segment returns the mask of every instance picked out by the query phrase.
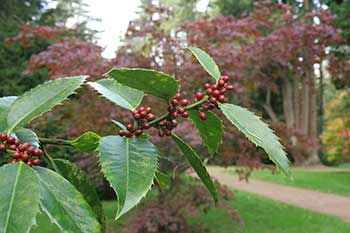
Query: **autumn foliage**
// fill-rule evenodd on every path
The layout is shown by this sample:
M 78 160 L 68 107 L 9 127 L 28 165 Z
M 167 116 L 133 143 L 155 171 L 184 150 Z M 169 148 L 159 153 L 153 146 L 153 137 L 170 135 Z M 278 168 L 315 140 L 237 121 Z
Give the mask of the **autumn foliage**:
M 342 91 L 337 98 L 331 101 L 326 111 L 327 121 L 326 125 L 325 130 L 322 136 L 322 141 L 324 145 L 325 150 L 327 154 L 327 160 L 331 162 L 335 162 L 348 161 L 350 158 L 350 99 L 350 95 L 349 91 Z

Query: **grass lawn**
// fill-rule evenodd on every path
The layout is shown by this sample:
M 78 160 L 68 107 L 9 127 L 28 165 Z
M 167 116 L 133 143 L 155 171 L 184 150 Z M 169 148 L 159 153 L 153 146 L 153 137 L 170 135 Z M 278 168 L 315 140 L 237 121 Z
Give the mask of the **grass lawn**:
M 238 210 L 243 223 L 239 223 L 235 221 L 230 220 L 227 213 L 221 209 L 211 209 L 209 212 L 198 217 L 189 219 L 189 223 L 201 223 L 208 227 L 210 233 L 301 233 L 346 233 L 350 232 L 350 222 L 346 222 L 336 218 L 320 214 L 303 209 L 278 202 L 253 194 L 241 191 L 234 191 L 236 199 L 232 201 L 232 205 Z M 116 201 L 106 201 L 103 205 L 107 219 L 107 233 L 120 233 L 121 225 L 125 223 L 128 217 L 132 218 L 133 212 L 114 222 L 116 207 Z M 50 223 L 47 217 L 40 215 L 38 219 L 41 229 L 33 229 L 30 233 L 59 233 L 60 231 Z
M 222 210 L 212 210 L 207 215 L 203 215 L 197 219 L 190 221 L 198 221 L 210 227 L 212 233 L 285 233 L 338 233 L 345 233 L 350 232 L 350 222 L 345 222 L 336 218 L 327 216 L 275 201 L 261 197 L 257 195 L 241 191 L 234 191 L 237 200 L 233 202 L 244 222 L 243 224 L 238 224 L 229 220 L 227 214 Z
M 350 184 L 349 186 L 350 178 L 350 172 L 344 171 L 309 171 L 294 169 L 292 171 L 292 175 L 295 180 L 291 180 L 282 173 L 273 174 L 269 169 L 265 169 L 263 170 L 257 170 L 252 173 L 251 178 L 266 181 L 272 182 L 285 185 L 300 187 L 304 188 L 317 190 L 323 192 L 335 193 L 336 194 L 348 196 L 350 195 Z M 232 174 L 236 174 L 233 168 L 227 171 Z

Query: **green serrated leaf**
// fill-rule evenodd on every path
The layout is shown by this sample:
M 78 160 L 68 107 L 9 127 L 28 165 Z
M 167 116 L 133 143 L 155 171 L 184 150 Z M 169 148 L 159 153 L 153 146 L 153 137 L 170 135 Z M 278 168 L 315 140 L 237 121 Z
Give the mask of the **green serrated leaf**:
M 71 142 L 72 145 L 81 151 L 84 152 L 90 153 L 95 151 L 98 146 L 99 142 L 101 138 L 100 136 L 93 132 L 86 132 Z
M 99 159 L 102 170 L 103 173 L 115 191 L 118 197 L 118 208 L 116 218 L 117 219 L 139 203 L 149 190 L 153 182 L 157 166 L 158 158 L 158 152 L 156 147 L 152 143 L 145 139 L 140 138 L 136 139 L 132 139 L 116 136 L 108 136 L 101 139 L 99 147 Z
M 37 135 L 32 130 L 24 128 L 21 128 L 15 131 L 15 136 L 22 142 L 27 142 L 32 146 L 36 148 L 38 148 L 40 147 L 39 143 L 39 139 Z
M 7 120 L 8 112 L 12 103 L 16 100 L 17 97 L 13 96 L 7 96 L 9 97 L 4 97 L 0 98 L 0 132 L 3 132 L 6 128 L 7 130 Z
M 206 112 L 207 118 L 205 121 L 201 120 L 199 116 L 199 111 L 197 110 L 191 110 L 189 111 L 190 115 L 190 118 L 199 132 L 202 142 L 206 145 L 208 149 L 210 154 L 212 154 L 217 153 L 219 148 L 222 143 L 222 138 L 224 133 L 222 121 L 213 113 L 211 112 Z
M 147 94 L 152 95 L 158 97 L 167 101 L 177 93 L 178 89 L 178 83 L 176 79 L 167 74 L 157 71 L 145 69 L 140 69 L 118 68 L 114 68 L 108 72 L 105 76 L 112 78 L 116 80 L 123 85 L 143 91 Z
M 144 97 L 144 93 L 142 91 L 122 85 L 115 80 L 111 79 L 102 79 L 95 82 L 88 82 L 88 84 L 101 94 L 103 96 L 112 102 L 128 110 L 134 111 L 139 105 Z
M 53 224 L 54 223 L 63 232 L 86 233 L 86 232 L 93 233 L 98 233 L 102 232 L 102 228 L 96 217 L 95 213 L 93 211 L 82 195 L 75 188 L 71 183 L 58 174 L 46 168 L 40 167 L 34 167 L 39 177 L 40 185 L 40 208 L 47 214 Z
M 162 189 L 166 189 L 169 185 L 171 181 L 171 178 L 166 174 L 160 171 L 156 171 L 156 175 L 155 178 L 161 190 Z
M 283 148 L 278 138 L 269 127 L 254 114 L 246 109 L 236 105 L 230 104 L 219 104 L 220 108 L 229 121 L 234 125 L 252 142 L 257 146 L 262 147 L 268 155 L 271 160 L 277 165 L 277 167 L 282 169 L 285 174 L 291 177 L 291 174 L 289 168 L 289 161 Z
M 67 160 L 55 159 L 54 161 L 62 176 L 72 184 L 73 184 L 76 189 L 81 193 L 86 201 L 90 206 L 96 215 L 104 231 L 105 225 L 105 217 L 102 205 L 97 193 L 95 189 L 90 182 L 90 181 L 84 172 L 76 165 Z
M 39 181 L 35 172 L 29 167 L 21 162 L 20 163 L 4 165 L 0 169 L 0 209 L 0 233 L 13 233 L 28 232 L 36 222 L 35 218 L 39 211 Z
M 202 66 L 209 74 L 211 76 L 217 81 L 218 81 L 221 76 L 219 69 L 217 65 L 213 59 L 204 51 L 199 48 L 193 47 L 189 47 L 185 49 L 187 49 L 192 52 L 192 53 L 196 58 Z
M 29 123 L 34 119 L 40 116 L 50 110 L 54 107 L 59 104 L 63 101 L 70 95 L 74 93 L 76 89 L 80 87 L 84 82 L 87 76 L 76 76 L 78 77 L 62 78 L 46 82 L 44 84 L 37 86 L 16 99 L 10 107 L 7 119 L 8 127 L 9 128 L 8 133 L 12 133 L 17 128 L 24 126 Z
M 196 173 L 210 192 L 215 202 L 219 201 L 218 200 L 218 196 L 217 191 L 211 178 L 205 167 L 202 162 L 199 156 L 194 150 L 194 149 L 184 142 L 181 138 L 174 134 L 172 134 L 172 137 L 179 147 L 183 153 L 186 158 L 189 162 Z

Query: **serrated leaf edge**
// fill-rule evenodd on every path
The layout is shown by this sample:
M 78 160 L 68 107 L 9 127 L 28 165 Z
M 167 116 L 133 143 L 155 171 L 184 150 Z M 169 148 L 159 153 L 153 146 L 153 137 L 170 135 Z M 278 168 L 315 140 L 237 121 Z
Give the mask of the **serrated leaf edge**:
M 129 110 L 134 111 L 142 102 L 145 95 L 144 91 L 143 94 L 143 96 L 141 100 L 137 103 L 138 104 L 134 107 L 128 102 L 130 101 L 124 101 L 131 107 L 128 109 L 118 104 L 113 101 L 112 101 L 103 94 L 98 91 L 93 85 L 95 83 L 99 84 L 96 82 L 87 82 L 87 83 L 94 91 L 95 92 L 100 96 L 101 96 L 108 101 L 118 106 L 127 110 Z M 121 86 L 132 89 L 137 90 L 141 92 L 143 91 L 133 88 L 132 88 L 128 86 L 121 84 L 118 82 Z M 113 80 L 117 82 L 118 81 L 109 77 L 109 78 L 104 80 L 108 80 L 108 79 Z M 102 80 L 103 80 L 103 79 L 99 79 Z M 99 81 L 98 79 L 97 81 Z
M 268 129 L 273 136 L 278 142 L 282 151 L 286 154 L 284 145 L 281 142 L 281 140 L 269 126 L 268 124 L 261 120 L 262 118 L 256 115 L 252 112 L 253 117 L 262 122 Z M 292 178 L 289 170 L 286 170 L 281 167 L 271 155 L 264 150 L 268 156 L 271 161 L 273 161 L 277 168 L 277 169 L 281 169 L 288 177 Z M 255 142 L 250 140 L 244 133 L 240 128 L 236 127 L 240 132 L 242 132 L 245 137 L 257 147 L 262 147 L 258 145 Z M 260 141 L 262 140 L 257 136 L 248 130 L 246 130 L 246 132 Z M 242 129 L 247 128 L 242 126 L 239 122 L 235 116 L 232 117 L 234 117 L 237 124 L 241 126 Z M 219 103 L 219 106 L 221 110 L 221 108 L 220 106 L 225 105 Z M 287 159 L 289 165 L 290 163 L 290 162 L 288 158 Z M 243 107 L 237 106 L 241 108 Z M 248 111 L 250 112 L 251 111 L 247 110 Z
M 56 80 L 51 80 L 36 86 L 32 88 L 21 96 L 20 96 L 14 101 L 12 105 L 14 104 L 23 97 L 24 98 L 32 93 L 35 88 L 42 86 L 47 83 L 49 83 L 54 81 Z M 80 75 L 82 76 L 67 77 L 63 79 L 65 79 L 76 78 L 81 77 L 82 79 L 78 88 L 75 89 L 75 91 L 69 95 L 76 94 L 76 90 L 80 88 L 85 81 L 88 77 L 87 75 Z M 28 124 L 29 123 L 33 120 L 41 116 L 46 113 L 51 111 L 55 106 L 59 105 L 63 102 L 68 99 L 69 96 L 68 96 L 65 98 L 47 111 L 37 116 L 32 118 L 33 119 L 28 120 Z M 18 122 L 20 122 L 25 118 L 23 117 L 14 124 L 12 124 L 12 127 L 8 129 L 8 134 L 11 134 L 15 128 L 16 129 L 18 126 Z M 8 114 L 10 113 L 11 107 L 9 108 Z
M 217 81 L 218 81 L 221 75 L 221 73 L 218 66 L 213 58 L 206 52 L 202 49 L 197 47 L 186 47 L 185 50 L 189 50 L 192 54 L 197 60 L 206 72 L 213 78 Z M 215 66 L 215 68 L 218 72 L 220 76 L 219 77 L 215 77 L 215 75 L 210 72 L 202 63 L 200 59 L 197 55 L 197 54 L 193 52 L 193 49 L 198 49 L 202 52 L 203 52 L 208 55 L 208 56 L 213 62 Z
M 106 179 L 108 182 L 110 186 L 114 191 L 117 197 L 118 199 L 119 197 L 118 193 L 117 191 L 109 181 L 109 179 L 106 175 L 102 165 L 101 163 L 102 163 L 100 159 L 100 151 L 98 154 L 98 166 L 99 166 L 101 171 L 103 175 Z M 140 204 L 140 202 L 144 199 L 147 194 L 151 189 L 154 184 L 154 179 L 156 172 L 153 177 L 152 181 L 147 190 L 141 197 L 138 203 L 134 204 L 136 205 L 131 208 L 133 208 Z M 117 201 L 118 207 L 116 215 L 115 220 L 117 220 L 123 215 L 119 215 L 121 209 L 119 205 L 119 201 Z M 156 167 L 155 172 L 159 167 L 159 157 L 157 157 L 156 163 Z M 159 156 L 160 154 L 157 147 L 152 143 L 155 147 L 158 153 Z M 112 136 L 118 136 L 116 135 L 109 135 Z M 131 140 L 133 139 L 129 139 L 127 140 Z
M 118 67 L 117 68 L 113 68 L 103 75 L 105 77 L 114 79 L 111 75 L 110 77 L 110 72 L 112 72 L 114 70 L 126 70 L 141 71 L 145 71 L 149 72 L 150 71 L 161 74 L 162 75 L 167 76 L 171 78 L 176 82 L 177 86 L 177 90 L 179 90 L 180 84 L 179 86 L 179 81 L 174 77 L 169 74 L 168 74 L 164 72 L 151 69 L 137 68 L 136 68 Z M 148 93 L 143 92 L 146 94 Z M 165 100 L 165 97 L 161 97 L 164 98 Z M 169 99 L 166 100 L 169 101 Z M 134 89 L 136 89 L 135 87 Z

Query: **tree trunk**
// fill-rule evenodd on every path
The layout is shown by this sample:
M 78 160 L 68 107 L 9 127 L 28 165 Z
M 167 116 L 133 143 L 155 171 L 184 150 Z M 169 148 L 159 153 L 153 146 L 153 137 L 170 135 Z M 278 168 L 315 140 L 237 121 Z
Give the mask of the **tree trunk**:
M 293 85 L 294 103 L 294 110 L 295 116 L 294 114 L 295 122 L 295 127 L 296 129 L 300 129 L 301 127 L 301 93 L 299 85 L 300 83 L 300 77 L 298 76 L 296 76 L 293 81 Z
M 309 119 L 310 101 L 310 87 L 308 81 L 306 80 L 310 77 L 309 74 L 306 74 L 302 82 L 302 90 L 301 113 L 301 126 L 300 128 L 305 132 L 303 133 L 309 134 Z
M 313 137 L 317 138 L 318 135 L 317 130 L 318 115 L 317 114 L 317 89 L 316 89 L 314 80 L 313 80 L 311 88 L 310 105 L 310 114 L 309 135 Z
M 305 84 L 308 86 L 309 92 L 309 96 L 308 100 L 309 104 L 309 116 L 308 135 L 311 137 L 316 138 L 318 137 L 317 128 L 318 117 L 317 112 L 317 97 L 316 78 L 314 72 L 313 64 L 310 64 L 309 71 L 308 69 L 306 77 L 307 76 L 305 80 L 309 80 L 309 82 Z M 310 156 L 304 163 L 304 165 L 311 165 L 320 164 L 320 160 L 318 154 L 318 150 L 314 148 L 311 148 L 310 155 Z
M 319 111 L 318 116 L 319 114 L 319 119 L 318 135 L 320 135 L 323 133 L 323 129 L 324 113 L 324 83 L 323 68 L 323 64 L 321 61 L 320 66 L 320 74 L 319 99 Z
M 271 103 L 271 92 L 269 89 L 266 94 L 266 100 L 264 105 L 263 106 L 263 107 L 269 116 L 273 123 L 278 122 L 278 119 L 275 113 L 272 108 Z
M 307 11 L 312 11 L 313 9 L 313 0 L 304 0 L 304 6 Z
M 293 101 L 292 96 L 293 98 L 292 91 L 292 87 L 289 78 L 284 78 L 283 81 L 282 91 L 283 95 L 283 109 L 286 120 L 287 127 L 290 128 L 294 128 L 295 124 L 294 114 Z

